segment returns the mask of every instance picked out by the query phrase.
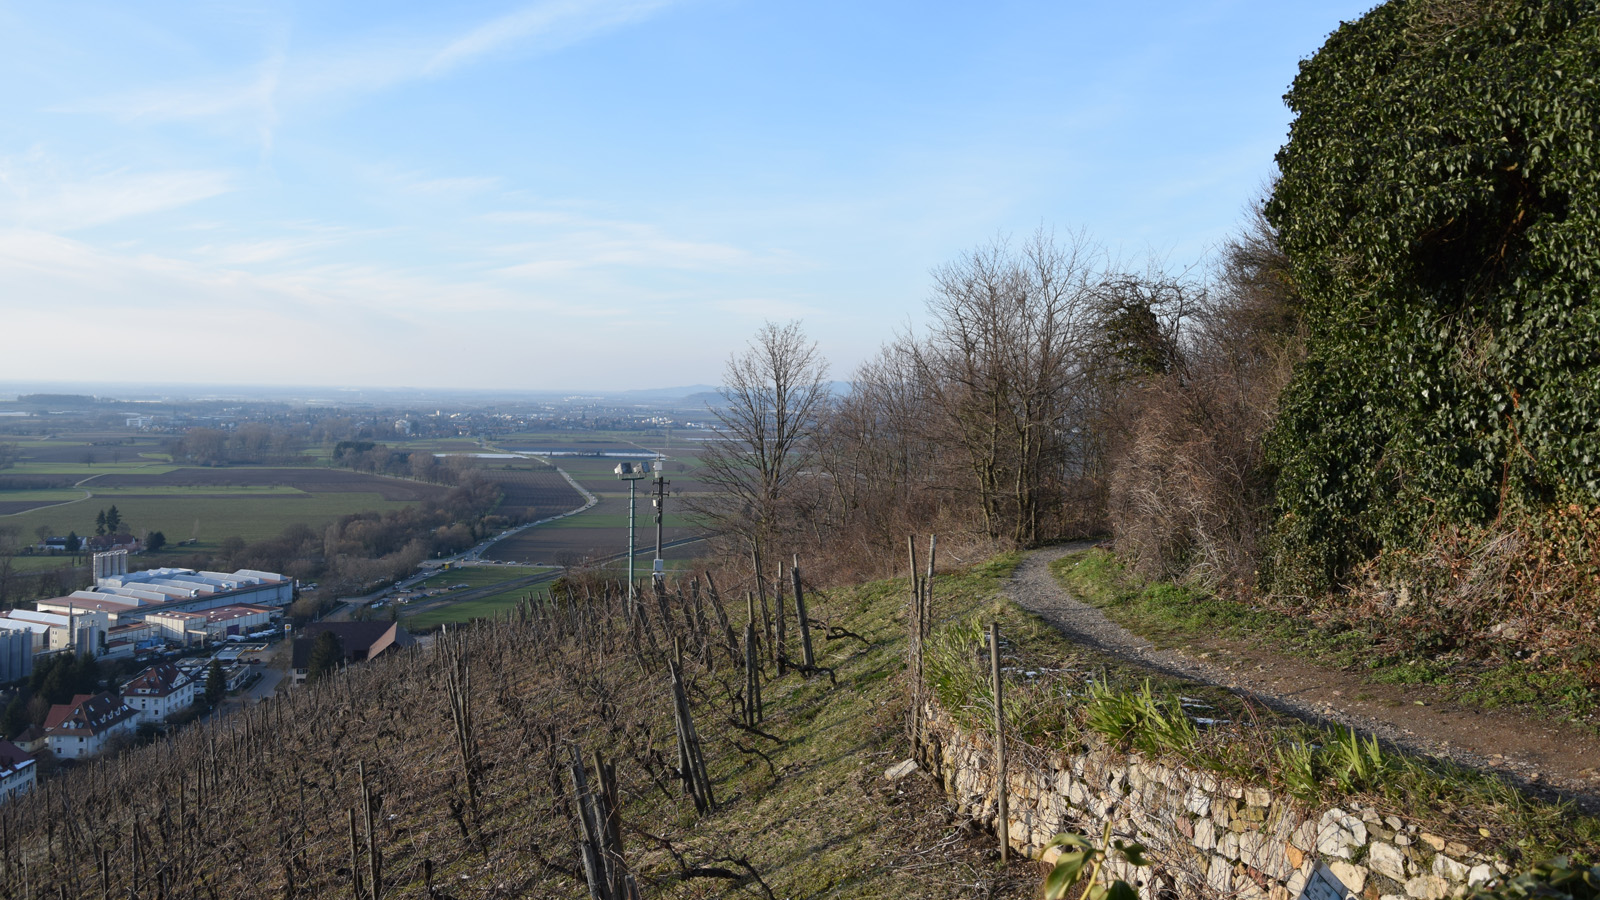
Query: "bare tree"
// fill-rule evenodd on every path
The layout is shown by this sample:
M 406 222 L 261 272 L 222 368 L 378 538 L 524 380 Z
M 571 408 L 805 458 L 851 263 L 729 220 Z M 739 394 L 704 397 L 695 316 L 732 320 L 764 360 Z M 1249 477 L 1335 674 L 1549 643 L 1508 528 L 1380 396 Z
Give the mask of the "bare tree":
M 738 537 L 754 549 L 763 551 L 771 539 L 783 530 L 783 511 L 798 500 L 798 480 L 815 455 L 814 434 L 828 400 L 828 364 L 794 321 L 782 326 L 768 321 L 740 354 L 729 357 L 724 373 L 724 384 L 719 390 L 725 405 L 712 411 L 719 422 L 719 439 L 710 443 L 700 458 L 705 479 L 714 489 L 710 497 L 691 499 L 690 508 L 710 521 L 721 533 Z
M 928 304 L 932 320 L 927 338 L 916 347 L 923 380 L 932 393 L 934 410 L 961 451 L 979 499 L 984 527 L 991 537 L 1025 546 L 1041 538 L 1041 519 L 1055 507 L 1072 431 L 1073 389 L 1086 381 L 1087 343 L 1094 323 L 1094 299 L 1099 278 L 1090 264 L 1097 250 L 1081 235 L 1059 245 L 1052 234 L 1040 230 L 1016 252 L 1001 238 L 935 271 L 935 291 Z

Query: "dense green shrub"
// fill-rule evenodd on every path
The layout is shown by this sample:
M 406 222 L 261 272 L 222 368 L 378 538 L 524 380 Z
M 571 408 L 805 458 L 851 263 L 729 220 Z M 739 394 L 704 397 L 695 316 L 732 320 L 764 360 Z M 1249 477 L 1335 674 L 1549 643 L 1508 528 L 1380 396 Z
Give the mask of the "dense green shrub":
M 1277 159 L 1282 175 L 1267 210 L 1303 295 L 1308 357 L 1287 390 L 1267 447 L 1275 469 L 1277 514 L 1264 577 L 1280 593 L 1314 593 L 1335 584 L 1354 565 L 1384 549 L 1414 545 L 1443 523 L 1490 523 L 1508 509 L 1542 509 L 1566 493 L 1600 499 L 1600 305 L 1595 279 L 1600 252 L 1600 4 L 1592 0 L 1395 0 L 1340 28 L 1302 68 L 1286 99 L 1298 116 Z

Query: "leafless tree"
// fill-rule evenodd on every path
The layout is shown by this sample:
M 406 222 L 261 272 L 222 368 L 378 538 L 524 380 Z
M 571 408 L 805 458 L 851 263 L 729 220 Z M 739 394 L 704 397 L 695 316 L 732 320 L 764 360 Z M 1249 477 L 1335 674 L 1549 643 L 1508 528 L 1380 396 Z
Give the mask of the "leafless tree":
M 724 371 L 724 385 L 718 390 L 725 404 L 712 411 L 719 423 L 718 439 L 709 443 L 701 458 L 703 477 L 714 489 L 710 496 L 690 500 L 691 509 L 714 524 L 720 533 L 738 537 L 752 549 L 761 550 L 785 528 L 784 511 L 799 501 L 801 475 L 816 456 L 814 439 L 818 421 L 828 402 L 827 363 L 795 321 L 781 326 L 768 321 L 740 354 L 730 356 Z
M 931 393 L 933 409 L 964 458 L 971 485 L 979 497 L 983 526 L 991 537 L 1026 546 L 1042 537 L 1041 520 L 1053 510 L 1069 460 L 1073 390 L 1085 382 L 1088 340 L 1094 323 L 1098 251 L 1083 235 L 1074 235 L 1063 243 L 1041 229 L 1016 251 L 1002 238 L 934 271 L 935 291 L 927 306 L 932 319 L 926 339 L 915 346 L 921 378 Z

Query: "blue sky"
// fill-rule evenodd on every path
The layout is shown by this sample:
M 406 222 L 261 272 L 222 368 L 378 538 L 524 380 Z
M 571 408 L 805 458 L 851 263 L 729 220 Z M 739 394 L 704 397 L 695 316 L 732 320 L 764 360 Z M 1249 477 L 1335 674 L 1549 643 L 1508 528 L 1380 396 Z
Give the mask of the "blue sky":
M 1233 231 L 1270 173 L 1290 120 L 1281 98 L 1302 59 L 1370 3 L 1256 2 L 989 3 L 706 0 L 404 3 L 0 3 L 0 379 L 555 389 L 605 389 L 717 382 L 724 361 L 766 320 L 801 319 L 842 378 L 898 329 L 920 321 L 933 267 L 1001 234 L 1084 231 L 1119 259 L 1187 268 Z

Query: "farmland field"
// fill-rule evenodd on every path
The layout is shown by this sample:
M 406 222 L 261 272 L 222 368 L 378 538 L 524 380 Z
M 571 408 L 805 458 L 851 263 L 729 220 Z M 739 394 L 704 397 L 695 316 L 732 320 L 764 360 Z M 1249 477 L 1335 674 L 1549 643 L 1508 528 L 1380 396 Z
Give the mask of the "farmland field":
M 446 487 L 335 469 L 280 467 L 158 468 L 106 472 L 79 482 L 80 487 L 56 491 L 0 492 L 0 503 L 33 504 L 37 507 L 5 516 L 5 523 L 20 526 L 24 535 L 45 524 L 55 533 L 94 534 L 96 513 L 114 504 L 119 508 L 127 528 L 137 534 L 149 530 L 163 531 L 171 542 L 194 538 L 207 550 L 233 535 L 252 541 L 277 535 L 288 525 L 302 523 L 317 529 L 336 517 L 356 512 L 393 510 L 447 493 Z M 59 505 L 37 506 L 45 498 Z
M 582 507 L 585 502 L 583 496 L 568 483 L 555 468 L 529 459 L 508 464 L 483 467 L 475 471 L 498 484 L 503 494 L 498 513 L 524 521 L 556 515 Z
M 481 554 L 487 559 L 560 564 L 607 557 L 627 551 L 628 488 L 614 473 L 619 457 L 552 457 L 553 461 L 601 499 L 598 505 L 583 513 L 523 531 L 493 545 Z M 637 549 L 653 547 L 654 531 L 649 479 L 639 481 L 635 538 Z M 669 497 L 662 538 L 667 543 L 697 535 L 699 531 L 684 516 L 680 498 Z M 679 489 L 679 476 L 674 469 L 689 469 L 690 461 L 667 460 L 666 473 L 675 494 Z M 592 443 L 596 452 L 628 452 L 635 449 L 614 440 Z M 684 548 L 664 556 L 693 555 L 693 548 Z

